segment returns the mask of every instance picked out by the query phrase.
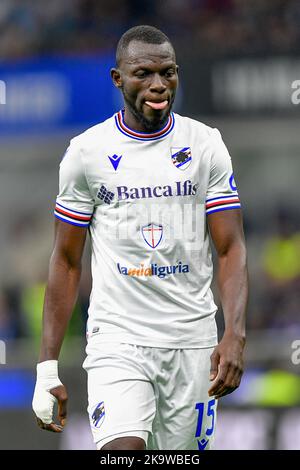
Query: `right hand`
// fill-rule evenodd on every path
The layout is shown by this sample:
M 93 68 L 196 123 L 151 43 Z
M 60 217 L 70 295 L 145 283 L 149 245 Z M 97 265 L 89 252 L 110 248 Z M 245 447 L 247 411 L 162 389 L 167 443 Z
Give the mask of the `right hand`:
M 54 432 L 62 432 L 64 426 L 66 422 L 67 410 L 67 402 L 68 398 L 66 389 L 59 379 L 57 371 L 57 361 L 45 361 L 37 365 L 37 379 L 32 404 L 33 410 L 36 416 L 37 422 L 40 428 L 46 430 Z M 60 424 L 56 424 L 53 420 L 53 411 L 55 402 L 58 404 L 58 420 Z

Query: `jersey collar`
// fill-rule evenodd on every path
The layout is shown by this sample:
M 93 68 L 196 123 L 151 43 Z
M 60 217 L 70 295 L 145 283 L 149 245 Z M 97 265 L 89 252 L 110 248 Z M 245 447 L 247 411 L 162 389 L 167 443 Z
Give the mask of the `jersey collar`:
M 157 140 L 161 139 L 167 135 L 173 130 L 175 122 L 174 114 L 172 113 L 170 114 L 167 122 L 165 126 L 160 130 L 153 133 L 138 132 L 128 127 L 124 122 L 124 110 L 120 110 L 115 116 L 116 125 L 119 131 L 123 134 L 133 139 L 142 141 Z

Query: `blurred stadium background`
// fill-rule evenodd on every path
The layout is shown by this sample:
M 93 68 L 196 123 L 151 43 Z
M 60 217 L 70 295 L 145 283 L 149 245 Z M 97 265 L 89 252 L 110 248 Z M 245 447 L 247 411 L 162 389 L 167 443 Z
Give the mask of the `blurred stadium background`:
M 216 448 L 221 449 L 300 449 L 300 355 L 295 348 L 300 345 L 300 228 L 299 205 L 300 146 L 299 129 L 300 105 L 292 104 L 293 82 L 300 79 L 300 0 L 108 0 L 40 0 L 0 0 L 0 200 L 1 214 L 0 249 L 0 363 L 7 362 L 0 365 L 0 449 L 93 449 L 86 414 L 85 372 L 80 368 L 84 357 L 85 338 L 84 331 L 90 284 L 88 246 L 86 252 L 80 294 L 61 357 L 61 377 L 68 387 L 70 398 L 68 425 L 61 436 L 41 432 L 34 422 L 31 406 L 40 333 L 42 305 L 49 259 L 53 242 L 53 207 L 58 185 L 58 165 L 71 137 L 109 116 L 121 106 L 121 100 L 110 83 L 109 68 L 114 62 L 114 49 L 120 34 L 135 24 L 152 24 L 166 32 L 174 43 L 181 69 L 181 86 L 176 105 L 177 112 L 195 117 L 220 129 L 231 153 L 244 210 L 245 226 L 249 255 L 251 290 L 248 318 L 248 337 L 245 374 L 240 390 L 220 402 Z M 223 329 L 219 312 L 220 335 Z

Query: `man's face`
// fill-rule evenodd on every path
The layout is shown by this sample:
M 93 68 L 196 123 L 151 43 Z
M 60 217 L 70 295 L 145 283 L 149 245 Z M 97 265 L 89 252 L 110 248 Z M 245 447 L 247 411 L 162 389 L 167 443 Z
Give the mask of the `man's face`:
M 111 73 L 116 87 L 121 88 L 124 98 L 126 111 L 130 113 L 133 120 L 140 124 L 147 130 L 155 130 L 161 127 L 165 122 L 169 114 L 174 101 L 178 82 L 178 68 L 175 62 L 175 55 L 172 46 L 167 42 L 160 44 L 150 44 L 139 41 L 132 41 L 124 53 L 119 65 L 119 69 L 113 69 Z

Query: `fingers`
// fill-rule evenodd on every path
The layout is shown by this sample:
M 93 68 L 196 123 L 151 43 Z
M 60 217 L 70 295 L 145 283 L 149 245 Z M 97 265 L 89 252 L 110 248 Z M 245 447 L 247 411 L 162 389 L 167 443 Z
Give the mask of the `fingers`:
M 237 389 L 240 384 L 241 379 L 243 371 L 237 364 L 228 364 L 224 367 L 220 366 L 220 373 L 217 378 L 217 380 L 214 385 L 210 388 L 209 393 L 210 396 L 214 395 L 216 399 L 218 399 L 233 392 L 233 391 Z
M 229 365 L 227 364 L 220 364 L 218 373 L 214 383 L 208 392 L 209 396 L 216 396 L 222 388 L 224 386 L 228 371 Z
M 224 390 L 217 395 L 215 397 L 216 401 L 217 400 L 233 392 L 237 387 L 233 387 L 235 388 L 224 388 Z
M 234 368 L 229 365 L 227 369 L 227 373 L 222 384 L 216 389 L 215 394 L 215 398 L 217 399 L 224 395 L 228 393 L 230 393 L 236 388 L 234 385 L 234 380 L 235 374 L 236 372 Z
M 44 430 L 46 430 L 52 432 L 58 433 L 62 432 L 62 426 L 58 425 L 54 423 L 47 424 L 43 423 L 43 422 L 40 418 L 36 417 L 37 422 L 39 427 Z
M 67 407 L 66 402 L 64 402 L 58 401 L 58 419 L 59 421 L 61 426 L 64 427 L 66 423 L 67 410 L 66 405 Z
M 67 404 L 68 398 L 66 390 L 64 386 L 60 386 L 53 389 L 49 392 L 57 399 L 58 407 L 58 419 L 60 423 L 61 427 L 62 427 L 66 424 L 67 410 Z
M 61 385 L 52 389 L 48 392 L 43 390 L 39 390 L 39 394 L 36 396 L 34 410 L 38 425 L 41 429 L 53 432 L 59 433 L 63 431 L 63 428 L 66 422 L 67 410 L 67 403 L 68 399 L 67 392 L 64 386 Z M 53 420 L 53 410 L 54 402 L 57 402 L 58 408 L 58 419 L 60 424 L 56 424 Z M 41 398 L 43 398 L 45 402 L 41 403 Z
M 215 379 L 216 378 L 218 373 L 218 369 L 220 357 L 219 353 L 218 353 L 215 349 L 210 358 L 211 360 L 210 379 L 211 381 Z
M 36 384 L 34 395 L 32 403 L 32 407 L 35 414 L 44 424 L 49 424 L 53 422 L 53 411 L 54 405 L 56 401 L 55 397 L 41 386 Z

